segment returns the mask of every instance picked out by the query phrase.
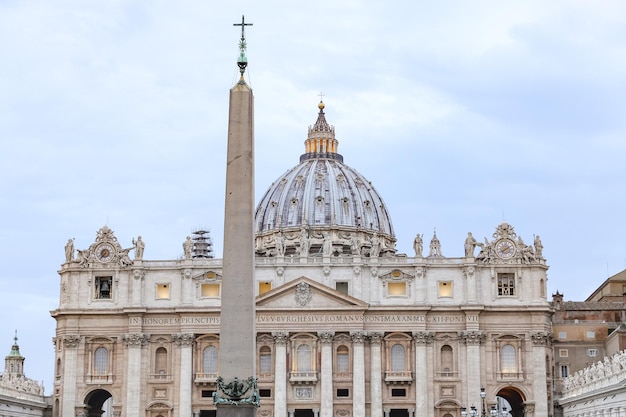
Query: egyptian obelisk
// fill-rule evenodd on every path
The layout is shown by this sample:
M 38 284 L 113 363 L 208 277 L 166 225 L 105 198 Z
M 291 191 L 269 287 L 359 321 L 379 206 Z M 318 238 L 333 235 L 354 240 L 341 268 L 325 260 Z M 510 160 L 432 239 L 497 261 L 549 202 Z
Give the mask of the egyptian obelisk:
M 256 416 L 259 399 L 256 383 L 256 342 L 254 280 L 254 234 L 253 227 L 254 205 L 254 151 L 253 96 L 252 91 L 243 78 L 247 64 L 245 33 L 245 27 L 250 25 L 242 17 L 241 28 L 240 53 L 238 61 L 241 76 L 238 82 L 230 89 L 225 206 L 223 272 L 221 300 L 218 391 L 215 400 L 218 417 L 245 417 Z

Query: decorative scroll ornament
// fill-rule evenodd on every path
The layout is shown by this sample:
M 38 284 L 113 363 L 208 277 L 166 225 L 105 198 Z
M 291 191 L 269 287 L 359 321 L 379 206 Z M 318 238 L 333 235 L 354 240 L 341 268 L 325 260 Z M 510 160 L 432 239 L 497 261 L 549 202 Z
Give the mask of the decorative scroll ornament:
M 215 405 L 222 404 L 237 405 L 252 405 L 256 407 L 260 407 L 260 397 L 257 386 L 257 378 L 250 376 L 245 383 L 239 380 L 237 377 L 232 381 L 225 385 L 223 378 L 220 375 L 217 379 L 217 384 L 218 390 L 213 393 L 213 400 Z M 251 394 L 247 397 L 243 397 L 249 392 Z M 220 391 L 224 395 L 220 396 Z
M 296 302 L 301 306 L 305 306 L 307 304 L 311 301 L 312 297 L 311 289 L 309 284 L 305 282 L 301 282 L 296 286 L 295 297 Z

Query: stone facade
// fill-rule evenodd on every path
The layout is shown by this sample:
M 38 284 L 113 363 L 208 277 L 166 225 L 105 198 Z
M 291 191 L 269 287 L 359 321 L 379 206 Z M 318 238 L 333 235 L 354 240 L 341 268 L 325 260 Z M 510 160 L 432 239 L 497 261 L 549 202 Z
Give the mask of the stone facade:
M 260 416 L 459 416 L 461 407 L 481 406 L 480 387 L 486 387 L 488 408 L 500 397 L 512 404 L 514 416 L 551 416 L 550 362 L 552 353 L 550 323 L 551 309 L 546 297 L 546 267 L 544 259 L 527 262 L 520 256 L 502 258 L 495 253 L 486 261 L 473 256 L 460 258 L 395 256 L 372 258 L 349 254 L 323 256 L 257 257 L 255 275 L 258 384 L 262 398 Z M 61 305 L 52 313 L 57 322 L 56 341 L 55 416 L 96 414 L 108 399 L 113 415 L 138 416 L 210 416 L 215 409 L 211 399 L 219 372 L 216 357 L 219 340 L 222 264 L 220 259 L 195 258 L 166 261 L 135 260 L 130 264 L 121 261 L 126 253 L 105 225 L 81 259 L 67 261 L 60 270 Z M 502 223 L 487 246 L 497 247 L 503 230 L 511 233 L 513 227 Z M 185 380 L 191 381 L 189 390 L 181 390 Z M 513 250 L 518 251 L 515 238 Z
M 463 256 L 447 258 L 435 233 L 425 251 L 422 233 L 415 236 L 413 257 L 397 253 L 391 218 L 379 194 L 365 177 L 342 162 L 334 128 L 327 123 L 322 102 L 316 123 L 310 127 L 300 163 L 272 184 L 256 209 L 254 247 L 255 356 L 260 400 L 259 417 L 460 417 L 462 408 L 507 403 L 513 417 L 552 416 L 552 356 L 551 307 L 546 297 L 547 267 L 540 238 L 527 246 L 511 225 L 502 222 L 485 242 L 478 242 L 471 233 L 455 246 Z M 74 240 L 69 240 L 60 274 L 60 305 L 52 314 L 57 321 L 56 340 L 55 416 L 100 416 L 153 417 L 216 416 L 213 396 L 224 370 L 219 369 L 220 327 L 237 324 L 221 322 L 222 290 L 226 281 L 223 260 L 196 256 L 189 239 L 184 240 L 185 256 L 181 259 L 158 261 L 144 258 L 145 241 L 125 249 L 107 226 L 102 227 L 91 244 L 74 258 Z

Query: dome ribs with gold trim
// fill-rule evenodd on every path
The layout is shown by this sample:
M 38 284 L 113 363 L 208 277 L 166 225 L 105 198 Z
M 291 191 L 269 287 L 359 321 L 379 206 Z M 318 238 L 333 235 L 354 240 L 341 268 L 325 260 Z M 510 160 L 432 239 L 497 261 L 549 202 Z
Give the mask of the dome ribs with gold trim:
M 305 143 L 305 153 L 300 158 L 300 163 L 288 171 L 273 183 L 261 199 L 256 211 L 255 220 L 257 254 L 263 256 L 284 256 L 298 254 L 302 256 L 351 254 L 358 256 L 380 256 L 395 254 L 395 238 L 390 217 L 383 201 L 370 182 L 357 171 L 343 163 L 343 157 L 337 153 L 338 145 L 333 127 L 327 123 L 323 110 L 325 105 L 320 102 L 317 121 L 308 131 L 308 137 Z

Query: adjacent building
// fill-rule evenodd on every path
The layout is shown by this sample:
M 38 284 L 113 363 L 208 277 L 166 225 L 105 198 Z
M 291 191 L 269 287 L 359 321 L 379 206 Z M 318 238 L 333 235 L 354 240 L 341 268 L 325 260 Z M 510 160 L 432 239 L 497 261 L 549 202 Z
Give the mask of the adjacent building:
M 45 397 L 43 383 L 38 382 L 25 376 L 24 369 L 25 358 L 21 355 L 17 341 L 17 331 L 10 352 L 5 358 L 5 364 L 4 371 L 0 376 L 0 417 L 47 417 L 52 415 L 52 405 L 49 397 Z

